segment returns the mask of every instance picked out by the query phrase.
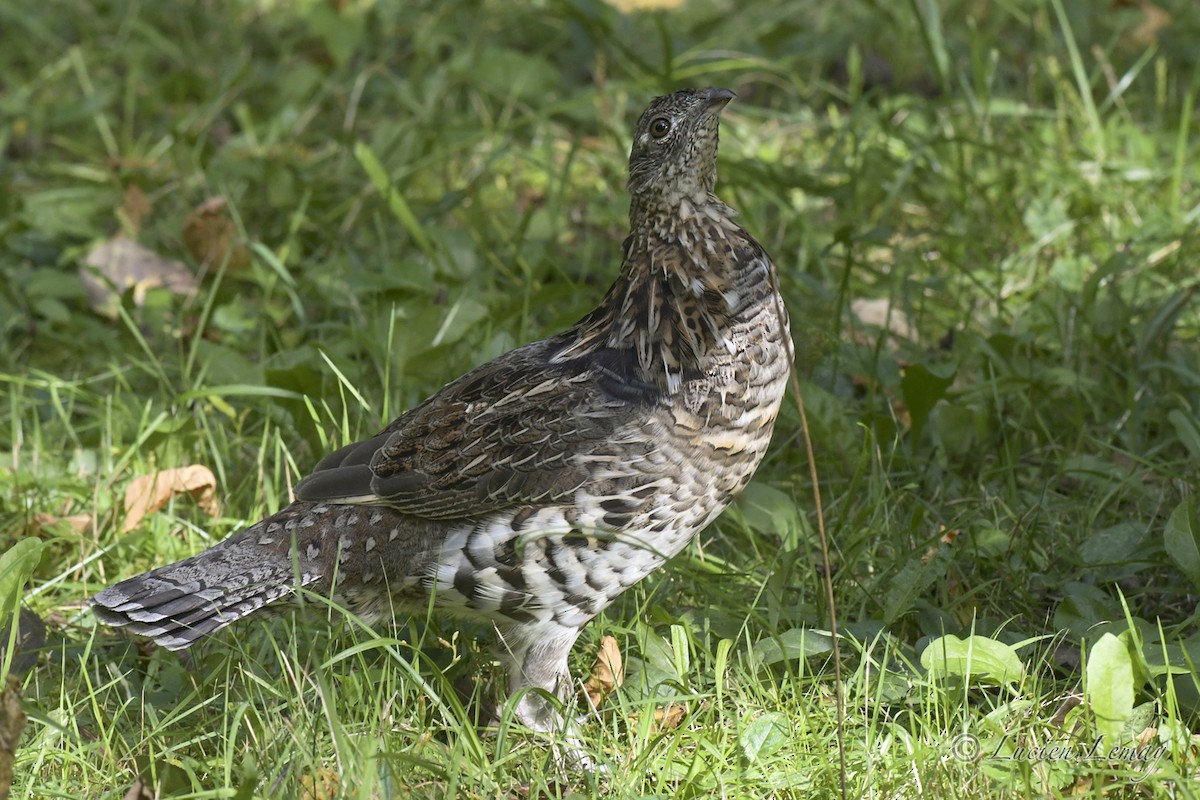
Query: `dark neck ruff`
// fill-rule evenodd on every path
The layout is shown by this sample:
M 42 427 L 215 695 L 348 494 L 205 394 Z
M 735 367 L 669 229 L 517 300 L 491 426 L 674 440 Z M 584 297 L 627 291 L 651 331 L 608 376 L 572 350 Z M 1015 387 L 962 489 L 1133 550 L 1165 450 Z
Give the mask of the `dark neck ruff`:
M 729 220 L 735 212 L 711 194 L 706 205 L 698 207 L 690 204 L 669 214 L 661 205 L 648 207 L 635 203 L 631 209 L 631 233 L 625 241 L 621 274 L 597 308 L 561 337 L 565 344 L 554 360 L 565 360 L 607 351 L 625 352 L 632 359 L 638 379 L 656 385 L 673 395 L 682 381 L 704 372 L 706 362 L 715 350 L 725 347 L 730 326 L 737 312 L 729 303 L 745 292 L 737 283 L 747 273 L 734 262 L 740 249 L 753 240 Z

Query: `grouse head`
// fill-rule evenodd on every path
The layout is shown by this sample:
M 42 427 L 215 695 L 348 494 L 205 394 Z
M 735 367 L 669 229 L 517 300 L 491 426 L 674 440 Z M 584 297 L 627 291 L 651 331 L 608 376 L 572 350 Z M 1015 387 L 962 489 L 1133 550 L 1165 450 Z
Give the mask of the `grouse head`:
M 655 98 L 643 113 L 636 124 L 630 158 L 628 186 L 636 205 L 678 208 L 684 199 L 693 205 L 702 205 L 715 186 L 719 112 L 735 95 L 731 90 L 720 88 L 682 90 Z

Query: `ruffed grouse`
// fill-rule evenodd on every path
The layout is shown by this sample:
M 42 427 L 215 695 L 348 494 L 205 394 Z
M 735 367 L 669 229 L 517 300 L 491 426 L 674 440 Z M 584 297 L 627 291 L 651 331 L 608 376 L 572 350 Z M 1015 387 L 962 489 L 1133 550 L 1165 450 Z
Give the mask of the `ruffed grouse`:
M 295 503 L 200 554 L 115 584 L 91 600 L 98 618 L 177 650 L 255 611 L 306 590 L 326 596 L 369 621 L 401 608 L 423 612 L 430 604 L 450 615 L 488 620 L 501 632 L 498 652 L 508 671 L 510 693 L 533 686 L 565 700 L 572 693 L 566 658 L 582 627 L 617 597 L 685 547 L 751 479 L 767 448 L 788 375 L 788 332 L 771 262 L 761 245 L 735 222 L 735 212 L 715 196 L 718 116 L 734 94 L 724 89 L 682 90 L 653 100 L 636 124 L 629 164 L 630 226 L 619 277 L 597 308 L 565 332 L 509 352 L 453 381 L 369 440 L 348 445 L 326 457 L 295 488 Z M 524 692 L 514 712 L 531 729 L 552 729 L 564 719 L 539 692 Z

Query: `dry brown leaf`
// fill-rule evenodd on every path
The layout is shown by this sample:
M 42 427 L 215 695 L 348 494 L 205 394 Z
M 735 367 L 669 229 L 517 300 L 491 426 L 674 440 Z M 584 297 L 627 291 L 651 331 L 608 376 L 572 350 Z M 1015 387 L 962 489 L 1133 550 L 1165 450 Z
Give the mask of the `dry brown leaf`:
M 94 518 L 89 514 L 82 514 L 62 516 L 46 513 L 34 514 L 32 535 L 34 535 L 44 529 L 58 525 L 64 524 L 76 533 L 83 534 L 91 530 Z
M 327 768 L 322 768 L 315 774 L 304 774 L 301 779 L 301 800 L 334 800 L 338 796 L 339 780 L 335 772 Z
M 123 800 L 153 800 L 154 794 L 142 777 L 138 777 L 124 795 Z
M 1067 791 L 1067 796 L 1085 796 L 1093 794 L 1093 783 L 1091 777 L 1080 777 Z
M 197 262 L 217 268 L 224 264 L 232 271 L 243 270 L 250 262 L 250 252 L 241 242 L 238 228 L 229 214 L 227 200 L 220 195 L 207 200 L 190 212 L 185 222 L 183 233 L 184 243 Z
M 1063 697 L 1061 702 L 1058 708 L 1052 716 L 1049 721 L 1051 725 L 1057 728 L 1062 728 L 1066 721 L 1068 714 L 1083 702 L 1083 695 L 1080 693 L 1069 693 Z
M 135 184 L 131 184 L 125 189 L 121 211 L 130 232 L 135 235 L 139 232 L 143 221 L 153 211 L 153 204 L 141 189 Z
M 664 10 L 675 9 L 682 5 L 685 0 L 606 0 L 609 4 L 618 10 L 624 13 L 647 10 Z
M 1143 16 L 1142 22 L 1126 35 L 1133 46 L 1145 48 L 1157 44 L 1159 38 L 1158 34 L 1174 20 L 1171 13 L 1152 2 L 1145 1 L 1138 3 Z
M 916 341 L 917 337 L 916 331 L 903 310 L 893 307 L 890 300 L 886 298 L 872 299 L 858 298 L 851 301 L 850 308 L 851 312 L 863 325 L 887 331 L 898 339 Z
M 198 291 L 198 282 L 182 262 L 168 259 L 128 238 L 117 236 L 91 249 L 79 270 L 92 310 L 109 317 L 115 317 L 120 300 L 118 295 L 133 287 L 135 304 L 142 305 L 148 290 L 162 287 L 177 295 L 192 296 Z
M 210 516 L 217 516 L 220 512 L 220 504 L 215 495 L 216 479 L 212 472 L 206 467 L 198 465 L 160 471 L 137 477 L 128 486 L 125 496 L 125 521 L 123 530 L 127 532 L 137 527 L 144 517 L 163 508 L 172 497 L 178 494 L 192 494 L 201 509 Z
M 613 691 L 624 682 L 623 660 L 616 639 L 607 635 L 602 638 L 597 655 L 592 665 L 589 677 L 584 684 L 583 689 L 591 708 L 598 709 Z
M 652 719 L 651 733 L 657 733 L 677 728 L 688 714 L 687 706 L 674 704 L 663 707 L 655 708 Z M 634 713 L 630 718 L 630 724 L 636 725 L 640 718 L 640 714 Z
M 675 729 L 680 725 L 687 714 L 687 708 L 683 705 L 671 705 L 664 708 L 655 709 L 654 720 L 654 728 L 655 732 L 661 732 Z
M 960 529 L 947 529 L 944 525 L 940 527 L 941 536 L 938 541 L 951 546 L 960 533 Z
M 20 683 L 14 676 L 9 675 L 6 687 L 0 694 L 0 800 L 7 800 L 10 794 L 13 772 L 13 764 L 16 748 L 26 723 L 26 717 L 21 707 L 19 693 Z
M 892 412 L 897 423 L 898 428 L 904 431 L 911 430 L 912 426 L 911 414 L 906 404 L 901 399 L 896 399 L 891 402 Z

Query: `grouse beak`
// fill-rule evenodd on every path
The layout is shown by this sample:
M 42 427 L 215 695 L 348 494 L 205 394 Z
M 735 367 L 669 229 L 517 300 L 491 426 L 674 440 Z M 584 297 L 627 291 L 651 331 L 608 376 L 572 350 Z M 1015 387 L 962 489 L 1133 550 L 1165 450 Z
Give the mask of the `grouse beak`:
M 711 87 L 705 90 L 705 95 L 704 102 L 706 110 L 711 110 L 714 112 L 718 112 L 736 96 L 734 92 L 728 89 Z

